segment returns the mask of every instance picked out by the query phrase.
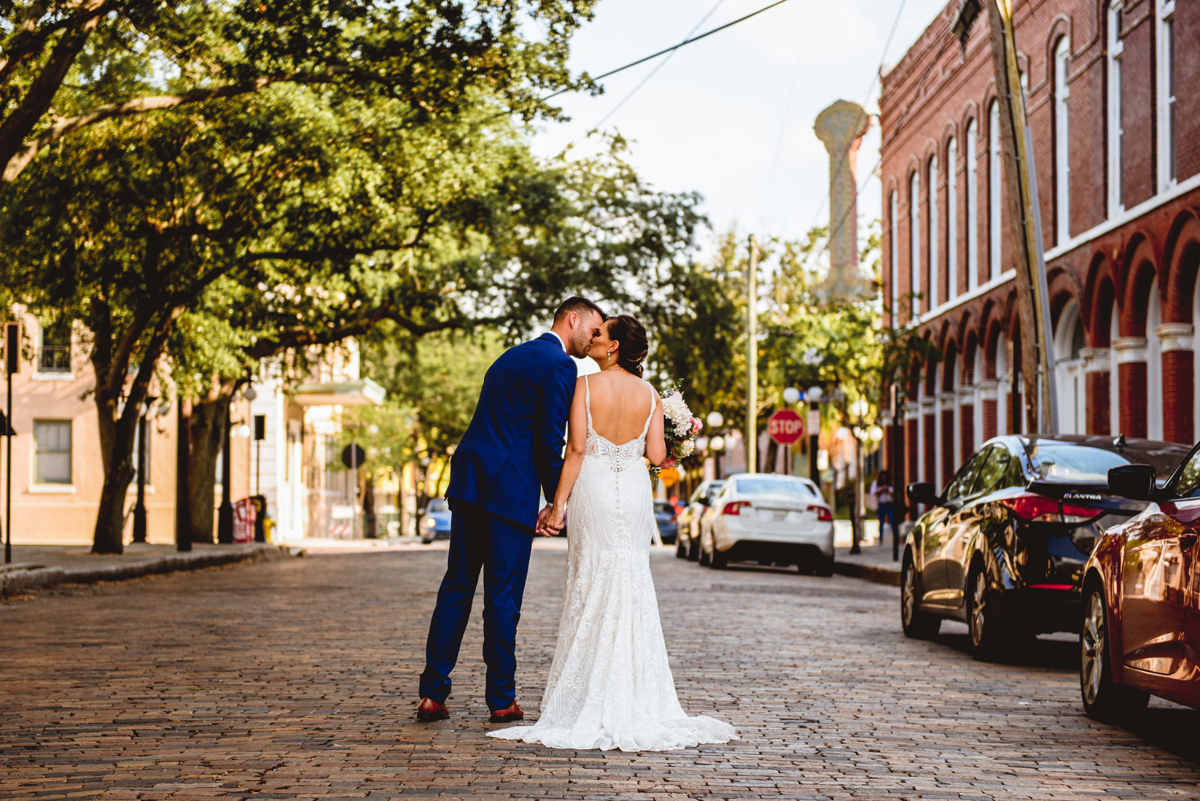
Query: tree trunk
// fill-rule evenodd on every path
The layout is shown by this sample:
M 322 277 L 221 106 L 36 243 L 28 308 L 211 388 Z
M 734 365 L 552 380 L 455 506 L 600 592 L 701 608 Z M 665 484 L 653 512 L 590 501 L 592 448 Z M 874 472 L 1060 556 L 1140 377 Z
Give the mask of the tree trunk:
M 217 464 L 224 442 L 224 433 L 230 413 L 232 398 L 236 382 L 232 381 L 215 382 L 213 389 L 203 400 L 193 401 L 189 427 L 191 446 L 189 459 L 191 522 L 192 542 L 214 542 L 214 519 Z
M 141 407 L 141 399 L 134 405 L 127 403 L 120 416 L 116 415 L 117 405 L 105 394 L 97 392 L 94 397 L 98 413 L 102 467 L 104 476 L 93 540 L 93 553 L 114 554 L 123 553 L 123 533 L 127 492 L 134 476 L 133 454 L 134 427 L 138 420 L 137 407 Z

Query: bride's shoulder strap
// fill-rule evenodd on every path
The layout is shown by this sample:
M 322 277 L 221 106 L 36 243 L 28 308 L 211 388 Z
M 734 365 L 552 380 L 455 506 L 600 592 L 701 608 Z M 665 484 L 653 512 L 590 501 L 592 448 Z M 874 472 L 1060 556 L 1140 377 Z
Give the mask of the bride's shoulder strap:
M 652 385 L 647 380 L 644 382 L 650 390 L 651 406 L 649 415 L 647 418 L 643 429 L 642 436 L 645 437 L 647 433 L 657 407 L 657 394 Z

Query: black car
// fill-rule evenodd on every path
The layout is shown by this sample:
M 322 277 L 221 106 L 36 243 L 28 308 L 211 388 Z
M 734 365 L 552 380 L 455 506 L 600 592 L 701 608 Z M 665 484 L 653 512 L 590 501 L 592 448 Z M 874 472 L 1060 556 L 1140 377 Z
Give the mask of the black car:
M 1101 533 L 1140 512 L 1147 504 L 1111 494 L 1107 482 L 1108 468 L 1128 464 L 1150 464 L 1162 476 L 1170 475 L 1190 449 L 1173 443 L 1095 436 L 1028 436 L 1003 436 L 990 440 L 967 461 L 939 496 L 933 483 L 909 484 L 910 501 L 930 507 L 907 538 L 901 573 L 901 622 L 907 637 L 935 636 L 944 617 L 968 623 L 972 652 L 981 660 L 999 657 L 1015 640 L 1055 631 L 1078 631 L 1080 590 L 1084 567 Z
M 668 501 L 656 500 L 653 503 L 654 514 L 661 539 L 664 544 L 671 544 L 675 542 L 677 534 L 677 513 L 674 505 Z
M 699 557 L 700 517 L 706 511 L 725 484 L 724 480 L 708 480 L 701 483 L 693 492 L 684 511 L 680 514 L 677 521 L 676 556 L 691 561 L 697 561 Z

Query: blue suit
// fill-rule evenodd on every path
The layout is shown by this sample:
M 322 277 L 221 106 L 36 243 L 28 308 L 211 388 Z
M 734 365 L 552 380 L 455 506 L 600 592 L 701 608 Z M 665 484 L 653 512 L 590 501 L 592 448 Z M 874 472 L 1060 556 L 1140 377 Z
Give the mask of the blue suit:
M 427 642 L 426 667 L 420 678 L 420 694 L 442 703 L 451 691 L 450 673 L 456 663 L 481 569 L 484 573 L 484 657 L 487 668 L 486 700 L 492 711 L 509 707 L 515 696 L 515 639 L 541 493 L 553 500 L 562 468 L 566 425 L 577 379 L 577 366 L 554 335 L 545 334 L 508 350 L 488 369 L 473 418 L 453 457 L 448 495 L 452 511 L 451 536 L 447 570 L 439 591 Z

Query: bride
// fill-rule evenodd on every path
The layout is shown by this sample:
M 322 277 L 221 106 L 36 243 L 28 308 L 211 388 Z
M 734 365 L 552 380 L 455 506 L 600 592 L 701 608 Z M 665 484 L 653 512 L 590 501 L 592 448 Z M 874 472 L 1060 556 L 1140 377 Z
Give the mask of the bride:
M 667 459 L 662 406 L 655 390 L 640 377 L 647 352 L 646 330 L 634 317 L 623 315 L 607 320 L 588 354 L 601 366 L 601 373 L 579 379 L 570 412 L 567 455 L 546 527 L 560 528 L 567 517 L 570 523 L 567 572 L 558 640 L 538 722 L 531 726 L 520 726 L 489 732 L 489 736 L 573 749 L 668 750 L 735 739 L 732 725 L 707 716 L 688 717 L 678 700 L 668 661 L 649 564 L 649 547 L 655 526 L 650 479 L 642 454 L 658 465 Z

